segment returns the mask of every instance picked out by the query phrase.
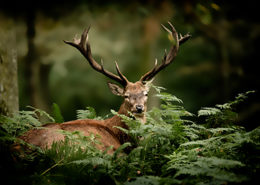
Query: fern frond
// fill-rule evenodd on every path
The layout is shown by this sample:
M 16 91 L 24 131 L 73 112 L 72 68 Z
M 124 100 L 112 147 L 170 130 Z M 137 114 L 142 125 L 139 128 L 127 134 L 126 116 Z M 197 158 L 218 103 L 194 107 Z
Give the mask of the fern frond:
M 102 119 L 101 117 L 97 117 L 95 109 L 91 107 L 86 107 L 86 109 L 84 110 L 77 110 L 77 119 L 89 119 L 102 120 Z
M 202 109 L 198 111 L 198 115 L 199 117 L 202 116 L 208 116 L 215 115 L 221 113 L 221 110 L 217 108 L 211 107 L 203 107 Z
M 172 102 L 176 102 L 182 104 L 183 102 L 183 101 L 175 96 L 168 93 L 162 92 L 161 93 L 156 95 L 156 97 L 160 98 L 162 100 L 166 103 Z
M 53 103 L 52 108 L 52 114 L 54 119 L 56 123 L 63 123 L 64 122 L 64 118 L 63 117 L 59 106 L 57 105 L 59 104 Z
M 39 120 L 42 119 L 46 122 L 45 123 L 51 122 L 55 122 L 55 119 L 46 112 L 40 109 L 34 108 L 36 107 L 28 106 L 27 107 L 33 110 L 34 114 Z

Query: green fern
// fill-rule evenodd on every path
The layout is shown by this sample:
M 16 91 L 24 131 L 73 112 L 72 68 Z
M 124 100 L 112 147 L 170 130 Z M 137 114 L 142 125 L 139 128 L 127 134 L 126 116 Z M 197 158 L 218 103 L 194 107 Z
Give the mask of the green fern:
M 19 111 L 18 113 L 14 113 L 11 118 L 3 115 L 0 115 L 0 119 L 1 127 L 7 133 L 12 136 L 16 136 L 15 137 L 20 135 L 26 131 L 34 127 L 39 127 L 43 124 L 50 122 L 54 122 L 55 120 L 49 114 L 42 110 L 29 106 L 27 107 L 33 110 L 31 111 Z
M 198 116 L 206 116 L 206 120 L 208 128 L 209 127 L 217 127 L 230 126 L 234 124 L 237 120 L 238 116 L 238 114 L 233 110 L 236 105 L 246 100 L 247 99 L 249 94 L 255 93 L 255 91 L 247 91 L 249 92 L 239 94 L 239 95 L 234 98 L 236 99 L 232 101 L 221 105 L 222 104 L 218 104 L 214 107 L 205 107 L 198 111 Z
M 86 107 L 86 109 L 84 110 L 77 110 L 77 119 L 91 119 L 102 120 L 102 119 L 101 117 L 97 117 L 95 109 L 91 107 Z
M 143 124 L 134 119 L 133 115 L 129 117 L 121 115 L 112 110 L 112 114 L 121 117 L 129 127 L 129 131 L 116 126 L 132 138 L 131 143 L 127 142 L 120 147 L 111 155 L 100 151 L 95 146 L 101 144 L 97 135 L 84 136 L 81 132 L 74 132 L 60 131 L 66 136 L 64 141 L 54 143 L 50 149 L 40 150 L 33 150 L 20 156 L 14 165 L 17 173 L 12 178 L 24 184 L 250 184 L 256 179 L 260 168 L 260 127 L 248 132 L 242 127 L 235 126 L 237 114 L 233 108 L 245 99 L 251 92 L 240 94 L 231 102 L 211 108 L 204 108 L 198 112 L 200 117 L 204 117 L 205 121 L 203 125 L 195 122 L 195 116 L 187 111 L 182 105 L 182 101 L 175 96 L 162 92 L 164 88 L 153 86 L 158 93 L 157 97 L 163 102 L 160 108 L 154 108 L 146 113 L 147 122 Z M 48 121 L 53 121 L 52 117 L 38 109 L 33 108 L 32 111 L 22 111 L 12 117 L 0 116 L 1 128 L 1 136 L 0 141 L 4 142 L 21 134 L 25 131 L 34 127 L 38 127 Z M 77 115 L 78 119 L 100 119 L 92 107 L 85 110 L 78 110 Z M 57 122 L 62 122 L 60 111 L 56 108 L 54 117 Z M 132 150 L 125 154 L 124 149 L 131 146 Z M 3 161 L 9 169 L 11 163 Z M 7 152 L 5 156 L 15 156 Z M 1 144 L 0 148 L 9 147 Z
M 52 108 L 52 114 L 54 119 L 56 123 L 63 123 L 64 122 L 64 118 L 63 117 L 59 106 L 55 103 L 53 103 Z

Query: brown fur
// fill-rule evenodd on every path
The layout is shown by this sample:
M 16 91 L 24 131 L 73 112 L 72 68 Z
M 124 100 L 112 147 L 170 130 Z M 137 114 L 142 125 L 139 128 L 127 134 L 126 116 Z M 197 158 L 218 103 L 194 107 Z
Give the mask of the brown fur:
M 42 148 L 49 148 L 52 146 L 53 142 L 62 141 L 66 138 L 61 132 L 58 132 L 58 130 L 72 131 L 78 131 L 82 132 L 85 136 L 89 136 L 92 133 L 101 136 L 100 140 L 102 144 L 95 146 L 104 152 L 108 147 L 113 146 L 112 150 L 107 152 L 111 153 L 116 150 L 119 146 L 125 142 L 130 141 L 127 135 L 119 129 L 113 126 L 118 126 L 123 128 L 128 129 L 127 125 L 121 120 L 121 118 L 116 115 L 111 118 L 104 120 L 92 120 L 88 119 L 82 120 L 78 120 L 61 123 L 52 123 L 44 125 L 43 128 L 34 129 L 30 130 L 20 137 L 24 141 Z M 143 93 L 144 91 L 148 91 L 145 85 L 139 82 L 133 83 L 129 83 L 123 90 L 121 88 L 122 94 L 118 94 L 117 90 L 117 95 L 123 96 L 126 94 L 130 96 L 125 99 L 120 108 L 117 114 L 122 114 L 128 116 L 130 110 L 135 116 L 135 105 L 140 104 L 144 105 L 144 111 L 146 111 L 146 105 L 147 97 Z M 145 119 L 144 113 L 136 115 L 137 119 L 138 118 L 142 121 L 146 120 Z

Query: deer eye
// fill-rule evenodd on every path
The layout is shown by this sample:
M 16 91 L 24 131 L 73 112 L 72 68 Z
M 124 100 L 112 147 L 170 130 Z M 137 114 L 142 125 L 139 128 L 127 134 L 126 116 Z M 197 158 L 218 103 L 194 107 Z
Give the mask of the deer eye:
M 148 96 L 148 93 L 146 92 L 144 92 L 144 96 Z
M 124 95 L 124 98 L 127 99 L 129 98 L 129 95 Z

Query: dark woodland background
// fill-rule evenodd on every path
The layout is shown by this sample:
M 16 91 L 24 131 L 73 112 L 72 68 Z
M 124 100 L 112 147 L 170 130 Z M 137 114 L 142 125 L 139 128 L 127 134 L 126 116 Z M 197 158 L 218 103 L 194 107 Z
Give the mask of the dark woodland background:
M 251 90 L 258 91 L 248 101 L 237 108 L 240 113 L 239 122 L 249 129 L 258 126 L 258 114 L 260 109 L 259 92 L 260 83 L 259 66 L 259 53 L 258 48 L 260 31 L 257 2 L 249 1 L 199 0 L 172 1 L 168 0 L 160 1 L 103 1 L 73 0 L 75 1 L 51 2 L 46 1 L 27 3 L 23 1 L 16 2 L 10 1 L 1 2 L 0 9 L 0 52 L 1 56 L 0 67 L 6 63 L 4 54 L 10 52 L 17 62 L 18 68 L 11 68 L 18 71 L 19 110 L 26 110 L 27 104 L 50 112 L 53 101 L 59 105 L 66 121 L 76 119 L 76 109 L 83 109 L 87 106 L 95 107 L 99 115 L 109 114 L 111 108 L 117 110 L 122 100 L 111 93 L 106 84 L 107 78 L 93 70 L 77 50 L 63 43 L 63 40 L 72 40 L 77 33 L 78 37 L 85 28 L 91 25 L 89 37 L 93 54 L 99 62 L 102 57 L 105 67 L 109 70 L 115 72 L 114 61 L 117 61 L 121 69 L 130 81 L 136 81 L 151 68 L 156 57 L 160 61 L 165 49 L 169 49 L 171 43 L 166 32 L 159 27 L 161 23 L 166 25 L 170 20 L 180 34 L 190 33 L 193 37 L 182 46 L 174 63 L 158 75 L 153 84 L 165 87 L 171 93 L 183 100 L 185 108 L 191 112 L 195 113 L 202 107 L 224 103 L 232 99 L 239 93 Z M 151 98 L 150 107 L 158 105 L 158 100 Z M 5 91 L 0 85 L 0 93 Z M 16 88 L 11 84 L 8 89 Z

